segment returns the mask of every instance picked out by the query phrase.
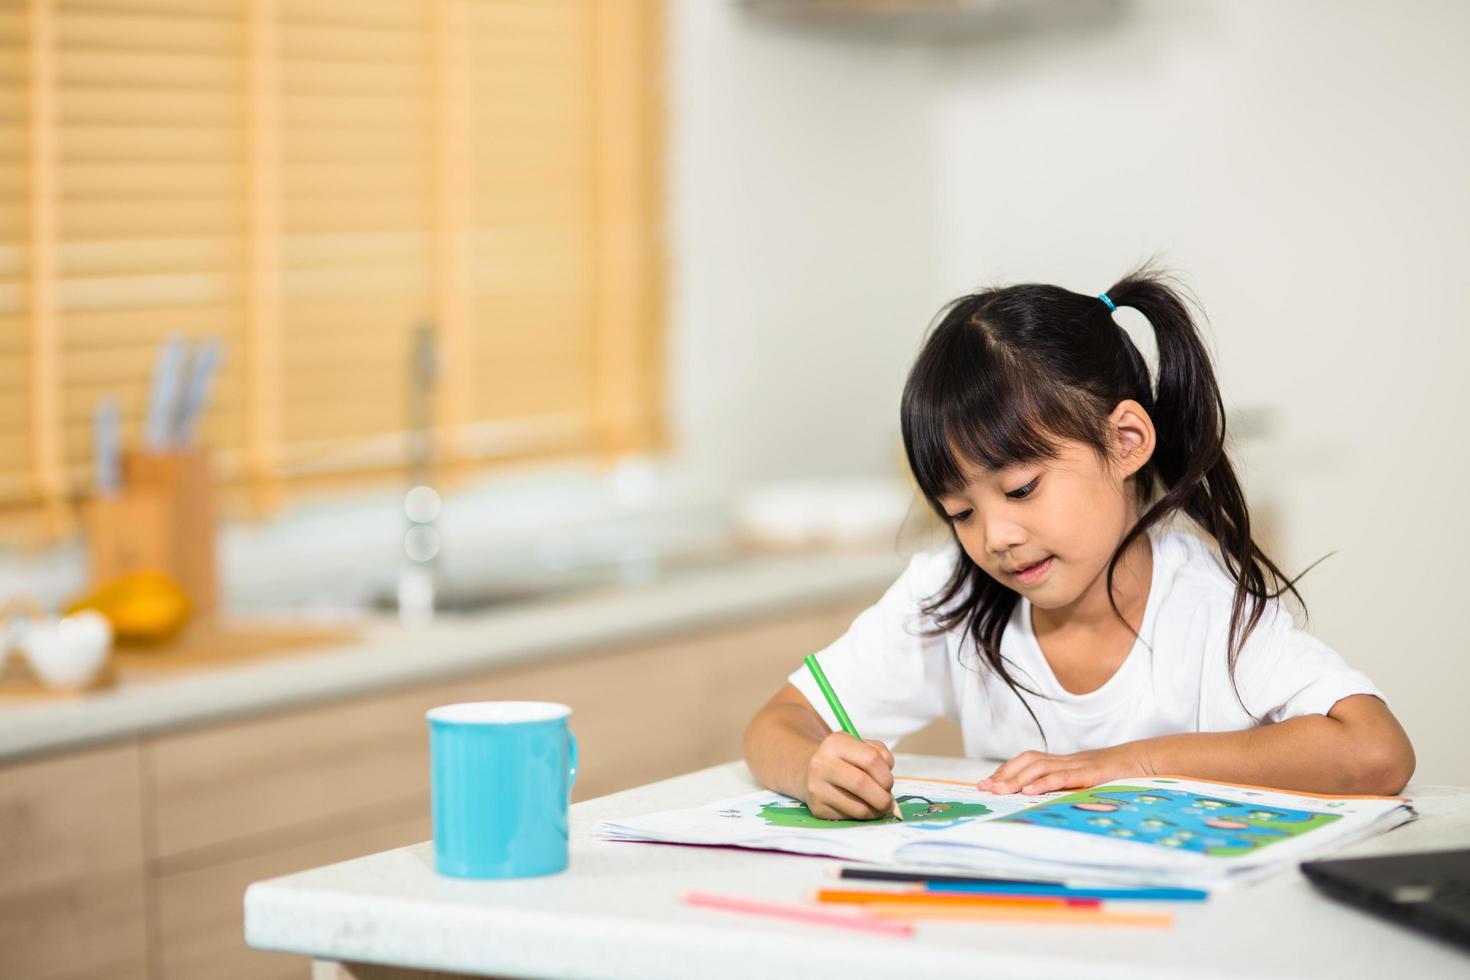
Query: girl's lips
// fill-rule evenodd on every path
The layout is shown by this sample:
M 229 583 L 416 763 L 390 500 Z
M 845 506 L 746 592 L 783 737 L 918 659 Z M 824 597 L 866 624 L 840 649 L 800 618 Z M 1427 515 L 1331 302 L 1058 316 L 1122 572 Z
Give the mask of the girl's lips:
M 1053 561 L 1053 557 L 1049 557 L 1041 562 L 1015 573 L 1017 580 L 1025 585 L 1032 585 L 1038 582 L 1048 573 Z

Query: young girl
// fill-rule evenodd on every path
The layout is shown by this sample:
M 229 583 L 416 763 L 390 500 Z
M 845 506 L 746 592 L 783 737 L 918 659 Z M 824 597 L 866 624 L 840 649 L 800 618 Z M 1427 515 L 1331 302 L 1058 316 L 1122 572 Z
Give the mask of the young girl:
M 805 801 L 814 815 L 831 819 L 880 817 L 892 810 L 892 743 L 941 716 L 960 722 L 967 756 L 1008 760 L 977 785 L 993 793 L 1043 793 L 1144 774 L 1176 774 L 1328 793 L 1398 793 L 1415 769 L 1411 744 L 1374 685 L 1324 644 L 1294 626 L 1278 597 L 1296 588 L 1254 542 L 1244 497 L 1224 447 L 1224 408 L 1206 349 L 1179 294 L 1164 277 L 1145 268 L 1094 297 L 1047 285 L 1019 285 L 965 296 L 947 307 L 907 379 L 900 412 L 909 465 L 925 498 L 953 531 L 954 543 L 916 556 L 894 586 L 818 659 L 866 742 L 843 734 L 804 667 L 751 721 L 743 744 L 750 769 L 765 786 Z M 1156 331 L 1158 385 L 1112 311 L 1125 305 L 1142 313 Z

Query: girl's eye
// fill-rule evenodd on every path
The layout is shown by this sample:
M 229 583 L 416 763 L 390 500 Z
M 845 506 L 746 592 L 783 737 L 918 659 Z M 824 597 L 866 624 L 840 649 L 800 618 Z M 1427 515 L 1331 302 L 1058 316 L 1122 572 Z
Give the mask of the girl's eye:
M 973 509 L 967 509 L 955 514 L 947 514 L 946 517 L 951 524 L 961 524 L 966 522 L 973 515 Z
M 1012 499 L 1024 499 L 1034 492 L 1039 483 L 1040 476 L 1038 476 L 1025 485 L 1015 490 L 1009 492 L 1005 495 Z

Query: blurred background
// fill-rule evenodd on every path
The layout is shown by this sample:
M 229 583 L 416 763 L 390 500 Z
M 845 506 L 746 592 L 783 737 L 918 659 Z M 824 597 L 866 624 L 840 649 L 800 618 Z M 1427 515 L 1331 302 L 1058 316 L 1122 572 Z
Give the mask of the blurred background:
M 897 430 L 897 394 L 926 327 L 943 302 L 984 285 L 1040 280 L 1095 293 L 1150 256 L 1182 275 L 1202 304 L 1254 513 L 1279 563 L 1294 573 L 1330 553 L 1302 582 L 1313 631 L 1377 681 L 1416 743 L 1420 783 L 1470 783 L 1461 701 L 1470 673 L 1459 609 L 1467 531 L 1460 371 L 1470 353 L 1470 68 L 1461 56 L 1470 8 L 1458 2 L 983 0 L 3 0 L 0 4 L 0 595 L 11 653 L 0 681 L 0 750 L 37 814 L 56 805 L 54 766 L 96 767 L 98 794 L 154 801 L 136 871 L 152 936 L 151 975 L 260 968 L 238 945 L 238 892 L 250 879 L 425 837 L 421 707 L 457 698 L 527 696 L 572 702 L 612 774 L 578 787 L 589 795 L 735 757 L 742 723 L 804 654 L 825 644 L 938 532 L 913 503 Z M 94 961 L 118 964 L 146 946 L 109 911 L 118 940 Z M 283 762 L 274 746 L 317 745 L 318 773 Z M 84 608 L 106 619 L 107 642 L 85 643 Z M 952 732 L 935 731 L 904 747 L 956 750 Z M 711 724 L 670 749 L 669 730 Z M 1148 328 L 1119 315 L 1145 349 Z

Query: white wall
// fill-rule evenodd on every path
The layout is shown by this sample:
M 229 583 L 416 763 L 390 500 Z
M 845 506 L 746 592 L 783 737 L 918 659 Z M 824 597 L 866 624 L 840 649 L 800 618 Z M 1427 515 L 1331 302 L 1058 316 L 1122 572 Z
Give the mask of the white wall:
M 936 301 L 933 196 L 932 51 L 854 44 L 775 28 L 724 0 L 671 4 L 672 194 L 671 386 L 678 451 L 700 473 L 718 482 L 744 483 L 770 477 L 892 472 L 899 455 L 896 406 L 904 371 Z
M 1420 780 L 1470 784 L 1470 731 L 1459 706 L 1470 690 L 1470 647 L 1460 615 L 1470 523 L 1461 500 L 1467 476 L 1461 374 L 1470 358 L 1470 62 L 1457 55 L 1470 31 L 1470 5 L 1454 2 L 1132 2 L 1086 32 L 1046 31 L 954 45 L 911 46 L 775 27 L 727 2 L 677 3 L 674 30 L 674 401 L 679 434 L 690 460 L 735 482 L 786 474 L 880 472 L 895 462 L 897 393 L 918 337 L 941 300 L 985 282 L 1029 279 L 1100 291 L 1133 263 L 1156 252 L 1190 281 L 1209 315 L 1225 397 L 1233 407 L 1274 407 L 1279 433 L 1245 459 L 1253 492 L 1278 501 L 1284 565 L 1297 570 L 1328 551 L 1339 552 L 1303 580 L 1314 631 L 1377 680 L 1417 743 Z

